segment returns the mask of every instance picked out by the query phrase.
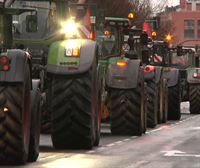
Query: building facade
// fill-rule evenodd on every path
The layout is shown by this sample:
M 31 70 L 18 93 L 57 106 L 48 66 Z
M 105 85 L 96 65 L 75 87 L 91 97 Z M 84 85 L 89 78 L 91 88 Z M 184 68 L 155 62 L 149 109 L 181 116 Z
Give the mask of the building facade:
M 180 0 L 180 5 L 175 7 L 170 8 L 166 8 L 165 12 L 164 12 L 160 15 L 160 19 L 161 25 L 163 22 L 167 23 L 171 23 L 171 27 L 168 33 L 171 33 L 173 36 L 173 40 L 172 44 L 175 46 L 180 44 L 184 46 L 191 46 L 200 45 L 200 0 Z

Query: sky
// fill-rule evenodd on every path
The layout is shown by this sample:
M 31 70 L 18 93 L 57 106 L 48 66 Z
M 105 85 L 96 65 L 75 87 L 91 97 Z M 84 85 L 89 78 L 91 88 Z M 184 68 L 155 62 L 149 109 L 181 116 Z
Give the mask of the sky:
M 168 2 L 168 6 L 171 7 L 169 6 L 174 6 L 179 5 L 180 1 L 181 0 L 167 0 Z M 161 0 L 153 0 L 153 4 L 155 4 L 163 1 Z
M 181 0 L 168 0 L 168 6 L 174 6 L 179 5 L 180 1 Z

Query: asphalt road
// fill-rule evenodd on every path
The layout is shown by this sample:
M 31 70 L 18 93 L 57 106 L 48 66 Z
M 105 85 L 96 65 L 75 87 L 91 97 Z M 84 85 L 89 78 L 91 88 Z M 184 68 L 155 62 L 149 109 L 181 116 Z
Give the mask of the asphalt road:
M 158 125 L 156 128 L 147 130 L 146 134 L 140 137 L 132 136 L 111 136 L 109 129 L 109 125 L 103 124 L 100 145 L 92 150 L 56 150 L 52 148 L 50 135 L 41 135 L 40 154 L 38 161 L 34 163 L 29 163 L 24 166 L 19 166 L 17 167 L 32 168 L 200 168 L 200 115 L 190 115 L 188 112 L 188 103 L 182 105 L 182 116 L 180 121 L 169 121 L 165 124 Z

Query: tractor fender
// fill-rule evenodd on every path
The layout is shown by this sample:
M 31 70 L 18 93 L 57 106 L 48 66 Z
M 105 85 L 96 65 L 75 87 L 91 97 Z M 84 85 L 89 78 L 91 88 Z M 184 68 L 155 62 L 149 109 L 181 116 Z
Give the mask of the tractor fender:
M 125 89 L 129 89 L 136 88 L 139 82 L 139 73 L 141 68 L 140 65 L 140 60 L 129 60 L 128 63 L 129 64 L 125 67 L 118 67 L 118 66 L 114 64 L 110 64 L 108 67 L 106 77 L 106 85 L 109 87 L 114 88 Z
M 144 75 L 145 81 L 146 81 L 150 80 L 155 79 L 155 83 L 158 84 L 160 82 L 162 71 L 162 67 L 155 66 L 155 71 L 147 73 L 144 73 Z
M 27 63 L 30 69 L 30 73 L 31 71 L 31 58 L 29 54 L 25 51 L 17 49 L 9 49 L 6 54 L 3 55 L 7 55 L 10 60 L 10 67 L 9 71 L 3 72 L 5 71 L 0 71 L 0 82 L 22 82 L 27 79 L 24 79 L 25 65 L 26 67 Z
M 167 86 L 170 87 L 174 86 L 178 83 L 179 75 L 179 70 L 175 68 L 165 68 L 163 71 L 163 78 L 166 79 L 167 79 Z
M 200 68 L 188 68 L 187 71 L 187 82 L 193 84 L 195 84 L 200 83 L 200 78 L 198 77 L 195 78 L 194 75 L 195 73 L 198 74 L 200 73 Z
M 49 73 L 65 75 L 72 74 L 78 74 L 83 73 L 89 70 L 92 66 L 95 57 L 97 57 L 97 46 L 96 42 L 88 39 L 69 39 L 71 40 L 58 41 L 51 44 L 48 55 L 47 64 L 47 72 Z M 76 44 L 79 46 L 80 50 L 80 57 L 78 57 L 66 56 L 67 45 L 71 43 Z

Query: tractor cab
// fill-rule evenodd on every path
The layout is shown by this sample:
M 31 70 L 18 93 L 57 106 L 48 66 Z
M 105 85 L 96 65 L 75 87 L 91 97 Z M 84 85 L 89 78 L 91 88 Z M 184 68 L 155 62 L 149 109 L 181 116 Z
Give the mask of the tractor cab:
M 142 30 L 141 29 L 133 28 L 129 29 L 131 28 L 124 30 L 125 38 L 128 39 L 123 42 L 125 42 L 123 46 L 125 54 L 125 58 L 126 57 L 130 59 L 136 59 L 140 58 L 140 56 L 141 44 L 143 39 L 141 39 Z
M 100 57 L 105 57 L 110 56 L 108 57 L 115 56 L 120 56 L 121 54 L 122 45 L 123 41 L 123 30 L 129 26 L 129 24 L 128 19 L 124 18 L 105 17 L 105 19 L 102 27 L 101 27 L 97 25 L 96 34 L 96 40 L 98 44 L 100 53 L 99 52 Z
M 155 40 L 157 41 L 153 41 L 148 44 L 148 45 L 150 52 L 150 63 L 151 65 L 160 66 L 164 66 L 169 65 L 169 50 L 168 43 L 163 41 L 159 41 Z
M 173 67 L 175 67 L 179 69 L 184 69 L 190 67 L 195 67 L 195 51 L 193 49 L 189 48 L 185 48 L 181 46 L 177 46 L 176 48 L 170 49 L 170 53 L 169 51 L 170 57 L 169 55 L 170 59 L 170 65 Z
M 42 1 L 38 2 L 34 1 L 15 1 L 13 7 L 21 8 L 25 7 L 37 10 L 34 12 L 25 13 L 17 17 L 13 17 L 13 24 L 15 28 L 14 36 L 18 41 L 21 39 L 27 39 L 34 40 L 41 39 L 45 40 L 49 43 L 51 43 L 53 39 L 52 38 L 64 39 L 75 38 L 89 38 L 91 27 L 91 22 L 90 18 L 92 9 L 92 7 L 88 5 L 71 3 L 67 1 L 59 1 L 53 2 L 49 1 Z M 51 41 L 48 40 L 51 39 Z

